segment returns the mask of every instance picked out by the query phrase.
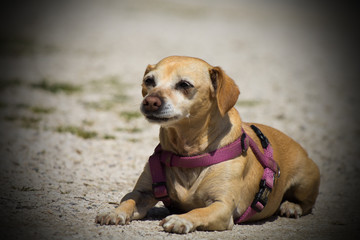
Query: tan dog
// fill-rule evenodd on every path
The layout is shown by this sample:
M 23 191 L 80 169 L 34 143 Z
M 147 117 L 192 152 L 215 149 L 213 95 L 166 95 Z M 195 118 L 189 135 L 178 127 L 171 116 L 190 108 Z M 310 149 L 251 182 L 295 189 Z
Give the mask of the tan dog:
M 238 100 L 239 90 L 233 80 L 225 74 L 221 68 L 212 66 L 200 59 L 188 57 L 173 56 L 164 59 L 155 65 L 149 65 L 146 69 L 142 86 L 143 101 L 141 111 L 149 121 L 160 124 L 160 141 L 162 148 L 180 155 L 191 156 L 213 151 L 234 141 L 240 137 L 242 128 L 261 147 L 259 139 L 250 126 L 251 124 L 242 122 L 238 113 L 234 106 Z M 232 160 L 206 167 L 188 168 L 166 167 L 166 182 L 171 200 L 175 205 L 185 213 L 180 215 L 171 215 L 162 220 L 160 224 L 166 232 L 186 233 L 196 230 L 223 230 L 232 229 L 234 222 L 250 205 L 259 189 L 259 182 L 264 171 L 251 150 L 246 153 Z M 281 169 L 281 175 L 269 196 L 268 202 L 265 208 L 260 212 L 251 217 L 250 221 L 262 219 L 272 216 L 279 210 L 280 214 L 289 217 L 297 217 L 310 213 L 317 197 L 320 180 L 320 176 L 318 168 L 301 146 L 289 137 L 279 131 L 267 126 L 256 124 L 269 140 L 274 150 L 274 158 Z M 133 191 L 129 193 L 121 200 L 121 204 L 113 212 L 101 214 L 96 217 L 96 222 L 102 224 L 128 224 L 131 220 L 144 218 L 149 210 L 159 201 L 154 198 L 152 190 L 152 179 L 148 162 Z

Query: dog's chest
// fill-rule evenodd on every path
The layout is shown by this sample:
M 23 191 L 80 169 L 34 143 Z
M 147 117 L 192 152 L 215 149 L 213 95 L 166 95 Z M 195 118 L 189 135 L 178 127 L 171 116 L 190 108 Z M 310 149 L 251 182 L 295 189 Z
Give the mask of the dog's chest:
M 208 172 L 210 168 L 196 168 L 192 169 L 178 168 L 168 168 L 167 171 L 167 184 L 170 197 L 173 203 L 177 205 L 182 208 L 194 207 L 194 205 L 205 205 L 202 187 L 204 179 Z

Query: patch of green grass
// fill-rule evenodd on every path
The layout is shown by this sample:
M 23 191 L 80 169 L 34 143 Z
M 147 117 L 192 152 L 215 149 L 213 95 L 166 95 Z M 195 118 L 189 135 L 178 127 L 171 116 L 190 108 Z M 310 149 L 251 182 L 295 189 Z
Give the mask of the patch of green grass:
M 67 94 L 70 94 L 81 91 L 82 90 L 81 86 L 75 85 L 68 83 L 51 83 L 46 79 L 44 79 L 38 83 L 35 83 L 31 85 L 34 88 L 41 89 L 52 93 L 56 93 L 63 92 Z
M 98 92 L 102 91 L 107 93 L 107 95 L 111 96 L 110 100 L 103 100 L 103 102 L 109 102 L 112 108 L 116 103 L 123 103 L 128 101 L 130 97 L 126 94 L 126 90 L 129 85 L 125 83 L 122 82 L 120 77 L 115 75 L 111 75 L 109 76 L 105 76 L 101 78 L 93 80 L 90 82 L 89 86 Z
M 32 191 L 43 191 L 43 188 L 38 189 L 31 187 L 26 186 L 22 186 L 20 189 L 20 187 L 12 186 L 12 189 L 20 191 L 25 191 L 23 192 Z
M 237 106 L 246 107 L 251 107 L 256 106 L 262 103 L 261 101 L 257 100 L 239 100 L 236 104 Z
M 119 128 L 121 127 L 115 129 L 116 131 L 125 132 L 133 133 L 137 133 L 142 131 L 142 129 L 136 127 L 130 128 Z
M 97 89 L 108 86 L 108 87 L 115 88 L 122 87 L 125 85 L 120 81 L 120 77 L 115 75 L 108 75 L 110 76 L 105 76 L 98 79 L 95 79 L 90 82 L 91 85 L 96 89 Z
M 21 126 L 25 128 L 29 128 L 36 129 L 38 128 L 38 124 L 41 120 L 41 118 L 31 117 L 21 116 L 17 116 L 9 115 L 4 117 L 4 120 L 10 122 L 20 122 Z
M 20 118 L 21 124 L 21 126 L 25 128 L 30 128 L 34 129 L 38 128 L 38 123 L 39 123 L 41 119 L 40 118 L 32 117 L 22 117 Z
M 17 57 L 25 55 L 32 55 L 36 53 L 37 52 L 42 52 L 49 53 L 58 51 L 60 49 L 56 46 L 47 44 L 44 44 L 37 42 L 30 38 L 23 36 L 0 36 L 0 55 L 5 56 L 13 56 Z
M 114 102 L 119 103 L 123 103 L 128 101 L 129 100 L 129 96 L 125 95 L 127 94 L 121 93 L 116 93 L 118 94 L 114 94 L 112 98 Z
M 67 194 L 71 193 L 71 190 L 66 190 L 64 191 L 60 190 L 60 193 L 63 194 Z
M 0 90 L 3 90 L 7 88 L 12 87 L 18 86 L 22 84 L 22 81 L 18 80 L 20 79 L 14 78 L 12 79 L 0 79 Z
M 134 119 L 140 118 L 143 115 L 140 112 L 136 111 L 124 111 L 120 113 L 120 116 L 126 120 L 128 122 Z
M 30 106 L 26 104 L 22 103 L 19 103 L 15 105 L 15 108 L 20 109 L 25 109 L 29 110 L 33 113 L 38 114 L 48 114 L 53 113 L 56 109 L 51 107 L 47 108 L 47 107 L 34 106 Z
M 35 107 L 31 107 L 30 109 L 33 113 L 40 114 L 49 114 L 54 112 L 56 110 L 53 108 L 38 107 L 34 106 Z
M 15 105 L 16 108 L 21 109 L 29 109 L 30 108 L 29 105 L 23 103 L 19 103 Z
M 39 191 L 39 190 L 32 187 L 27 187 L 23 186 L 20 190 L 19 188 L 19 191 Z
M 112 135 L 106 134 L 103 136 L 103 139 L 109 140 L 113 140 L 117 138 L 116 137 Z
M 11 56 L 18 56 L 26 54 L 30 54 L 34 53 L 34 41 L 30 39 L 22 37 L 15 37 L 4 36 L 0 37 L 0 55 Z
M 102 100 L 98 102 L 85 102 L 83 103 L 85 107 L 93 109 L 102 111 L 106 111 L 112 109 L 114 107 L 115 103 L 113 101 L 107 100 Z
M 6 103 L 0 101 L 0 109 L 5 108 L 8 106 Z
M 93 131 L 87 131 L 82 128 L 83 127 L 69 126 L 60 126 L 56 128 L 56 131 L 60 133 L 70 133 L 77 136 L 82 138 L 85 139 L 89 139 L 97 137 L 97 132 Z
M 18 120 L 18 117 L 17 116 L 7 115 L 6 117 L 5 115 L 3 119 L 6 121 L 12 122 Z
M 117 86 L 122 85 L 120 79 L 120 77 L 115 75 L 108 75 L 110 76 L 106 76 L 100 80 L 103 84 L 104 83 L 114 86 Z
M 82 121 L 82 124 L 85 126 L 93 126 L 94 125 L 94 121 L 88 120 L 86 120 L 86 119 Z
M 134 138 L 130 138 L 126 140 L 133 143 L 136 143 L 140 141 L 139 139 Z
M 114 108 L 117 104 L 126 102 L 129 99 L 128 96 L 120 94 L 117 94 L 113 96 L 112 99 L 105 99 L 95 102 L 83 102 L 83 105 L 87 108 L 89 108 L 101 111 L 108 111 Z

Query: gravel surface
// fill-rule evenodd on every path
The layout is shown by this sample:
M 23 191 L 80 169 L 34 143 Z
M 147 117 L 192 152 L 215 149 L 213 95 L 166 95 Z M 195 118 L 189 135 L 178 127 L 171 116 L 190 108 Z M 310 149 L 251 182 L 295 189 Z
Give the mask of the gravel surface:
M 277 1 L 258 2 L 242 1 L 164 1 L 44 1 L 39 4 L 13 4 L 4 10 L 9 14 L 3 14 L 0 55 L 1 72 L 0 81 L 0 239 L 7 239 L 194 239 L 355 239 L 360 232 L 357 228 L 360 222 L 360 208 L 355 205 L 358 198 L 359 146 L 357 138 L 360 133 L 358 108 L 360 100 L 357 87 L 352 79 L 356 75 L 351 70 L 351 62 L 346 57 L 345 39 L 335 34 L 332 15 L 313 6 L 301 5 L 294 1 L 292 5 Z M 265 221 L 235 226 L 232 231 L 216 232 L 196 232 L 185 235 L 167 234 L 158 225 L 160 220 L 169 213 L 159 204 L 150 211 L 146 219 L 123 226 L 100 226 L 93 223 L 97 212 L 116 207 L 122 196 L 131 190 L 149 156 L 158 142 L 158 126 L 147 123 L 140 114 L 139 107 L 142 98 L 140 86 L 145 66 L 170 55 L 187 55 L 201 58 L 213 65 L 220 65 L 239 85 L 241 93 L 236 107 L 245 121 L 264 123 L 282 130 L 303 145 L 321 169 L 320 192 L 313 213 L 298 219 L 289 219 L 275 216 Z

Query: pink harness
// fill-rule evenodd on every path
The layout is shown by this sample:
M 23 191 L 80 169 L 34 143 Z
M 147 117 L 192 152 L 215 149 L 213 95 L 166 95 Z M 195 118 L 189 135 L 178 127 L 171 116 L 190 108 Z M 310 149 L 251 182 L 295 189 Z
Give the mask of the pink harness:
M 251 218 L 255 213 L 262 211 L 266 204 L 269 195 L 274 185 L 275 180 L 275 176 L 280 177 L 280 169 L 276 162 L 273 159 L 273 150 L 268 140 L 256 126 L 251 125 L 251 127 L 260 139 L 262 146 L 264 150 L 263 153 L 259 149 L 253 139 L 248 136 L 242 128 L 242 136 L 228 145 L 209 153 L 188 157 L 176 155 L 171 152 L 163 150 L 162 149 L 160 144 L 156 147 L 153 155 L 149 159 L 149 164 L 153 182 L 152 184 L 154 197 L 158 200 L 162 201 L 166 207 L 171 207 L 171 201 L 167 191 L 165 166 L 170 167 L 178 167 L 187 168 L 204 167 L 216 164 L 225 161 L 231 160 L 241 155 L 246 152 L 249 146 L 260 163 L 264 167 L 264 172 L 259 187 L 259 192 L 257 192 L 252 203 L 240 217 L 234 220 L 236 224 L 244 222 Z

